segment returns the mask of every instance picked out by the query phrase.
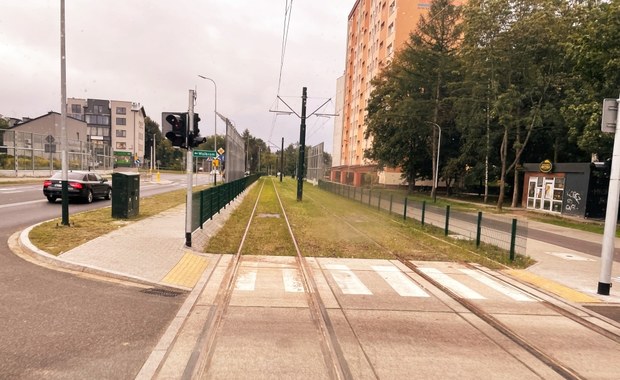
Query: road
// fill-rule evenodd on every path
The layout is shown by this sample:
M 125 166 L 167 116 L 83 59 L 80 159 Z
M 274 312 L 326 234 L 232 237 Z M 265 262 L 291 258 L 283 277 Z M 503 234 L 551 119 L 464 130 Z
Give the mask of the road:
M 145 293 L 141 287 L 63 272 L 32 264 L 13 254 L 9 248 L 8 240 L 14 233 L 38 222 L 61 216 L 61 203 L 51 204 L 42 196 L 42 184 L 0 185 L 0 315 L 4 328 L 0 329 L 0 377 L 27 379 L 54 378 L 93 378 L 104 379 L 133 378 L 184 300 L 185 295 L 166 297 Z M 168 185 L 141 184 L 141 197 L 172 190 L 183 186 L 184 175 L 166 179 L 174 181 Z M 110 205 L 110 201 L 98 200 L 90 204 L 70 203 L 69 214 Z

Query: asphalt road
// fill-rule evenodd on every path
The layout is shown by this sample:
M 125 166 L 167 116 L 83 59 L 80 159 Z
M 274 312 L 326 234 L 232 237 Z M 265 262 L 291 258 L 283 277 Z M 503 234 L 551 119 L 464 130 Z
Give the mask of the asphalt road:
M 66 273 L 32 264 L 10 252 L 8 241 L 11 235 L 35 223 L 61 216 L 61 203 L 49 204 L 42 195 L 41 185 L 25 184 L 0 186 L 0 297 L 0 318 L 4 327 L 0 330 L 0 378 L 41 379 L 91 378 L 104 379 L 134 378 L 154 346 L 184 300 L 186 296 L 164 297 L 143 292 L 144 288 Z M 69 203 L 70 214 L 92 208 L 108 206 L 110 201 L 99 200 L 91 204 Z M 141 187 L 141 196 L 180 188 L 178 184 Z

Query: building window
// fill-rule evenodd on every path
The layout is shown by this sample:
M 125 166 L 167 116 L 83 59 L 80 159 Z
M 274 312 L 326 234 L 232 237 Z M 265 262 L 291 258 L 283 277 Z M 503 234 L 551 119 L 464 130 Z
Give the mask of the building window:
M 105 108 L 101 105 L 94 105 L 93 108 L 93 113 L 98 114 L 102 114 L 104 109 Z
M 120 149 L 124 150 L 127 149 L 126 146 L 126 142 L 117 142 L 116 145 L 116 149 L 117 149 L 121 150 Z
M 116 120 L 116 124 L 119 125 L 126 125 L 126 118 L 117 117 Z
M 396 0 L 392 1 L 389 7 L 389 13 L 390 15 L 394 13 L 396 6 L 395 1 Z
M 391 45 L 388 45 L 387 49 L 387 53 L 388 57 L 390 55 L 392 55 L 393 51 L 393 44 L 389 44 Z
M 116 113 L 118 114 L 125 115 L 126 113 L 126 107 L 116 107 Z
M 76 114 L 81 114 L 82 110 L 82 109 L 81 105 L 77 104 L 72 104 L 71 107 L 71 113 Z
M 116 137 L 126 137 L 126 130 L 122 130 L 118 129 L 116 131 Z
M 389 24 L 388 29 L 388 35 L 390 35 L 394 33 L 394 24 L 393 22 Z

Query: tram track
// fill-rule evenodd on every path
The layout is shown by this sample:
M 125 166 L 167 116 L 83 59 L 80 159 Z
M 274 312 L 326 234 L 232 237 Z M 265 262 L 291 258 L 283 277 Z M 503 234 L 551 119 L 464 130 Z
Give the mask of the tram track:
M 317 201 L 306 195 L 306 199 L 313 201 L 315 205 L 319 206 L 353 230 L 393 256 L 396 260 L 448 296 L 497 331 L 539 360 L 559 375 L 566 379 L 587 379 L 573 368 L 557 359 L 551 354 L 542 349 L 496 318 L 490 313 L 479 307 L 472 302 L 460 296 L 420 269 L 413 263 L 401 255 L 392 251 L 365 232 L 361 230 L 340 215 L 332 212 Z M 616 343 L 620 343 L 620 335 L 606 329 L 562 307 L 543 299 L 526 289 L 519 288 L 519 290 L 538 300 L 547 308 L 597 334 Z M 461 263 L 471 269 L 494 277 L 496 281 L 499 281 L 513 288 L 515 286 L 500 276 L 490 274 L 486 271 L 481 271 L 479 267 L 466 263 Z M 419 241 L 420 245 L 428 249 L 433 248 Z M 417 231 L 433 238 L 435 237 L 421 230 Z M 412 237 L 403 234 L 404 239 Z M 446 244 L 451 244 L 439 239 Z M 563 304 L 565 301 L 560 300 Z
M 355 224 L 359 219 L 354 220 L 346 215 L 341 215 L 326 207 L 318 200 L 307 194 L 305 200 L 322 209 L 327 214 L 370 243 L 391 256 L 392 260 L 411 270 L 406 275 L 415 283 L 424 284 L 433 293 L 445 295 L 437 299 L 466 323 L 494 343 L 514 359 L 539 377 L 546 378 L 543 373 L 554 373 L 565 379 L 586 379 L 584 375 L 570 365 L 556 357 L 555 352 L 542 346 L 511 326 L 502 315 L 485 310 L 485 306 L 464 298 L 428 274 L 402 254 L 392 251 L 389 246 Z M 343 326 L 350 332 L 360 355 L 366 363 L 366 376 L 380 378 L 375 355 L 364 339 L 364 333 L 355 328 L 356 315 L 338 295 L 334 297 L 336 304 L 332 302 L 328 308 L 321 296 L 326 289 L 317 285 L 315 278 L 328 279 L 329 270 L 318 261 L 306 257 L 296 237 L 295 224 L 290 220 L 275 183 L 271 180 L 281 215 L 295 252 L 294 262 L 302 283 L 308 313 L 320 344 L 321 355 L 326 377 L 334 379 L 351 379 L 359 375 L 358 363 L 348 363 L 351 347 L 344 348 L 340 340 Z M 233 294 L 244 260 L 244 254 L 251 250 L 244 250 L 246 239 L 252 230 L 253 224 L 258 219 L 257 212 L 265 186 L 269 186 L 267 180 L 263 180 L 237 249 L 227 266 L 205 324 L 183 375 L 184 379 L 204 378 L 210 368 L 220 340 L 222 327 L 227 317 Z M 469 270 L 473 270 L 526 294 L 550 310 L 544 314 L 565 318 L 615 344 L 620 343 L 620 336 L 616 333 L 598 325 L 587 319 L 569 311 L 567 306 L 545 300 L 538 291 L 514 284 L 514 279 L 471 263 L 458 263 Z M 437 248 L 422 241 L 417 241 L 421 249 L 432 250 Z M 338 318 L 338 327 L 334 323 L 330 316 Z M 470 313 L 471 317 L 463 314 L 462 307 Z M 404 239 L 412 238 L 402 233 Z M 279 239 L 283 239 L 285 235 L 279 234 Z M 237 360 L 248 360 L 240 356 Z M 439 239 L 446 244 L 451 244 Z
M 284 218 L 291 241 L 295 247 L 297 268 L 300 274 L 305 291 L 309 312 L 320 339 L 320 344 L 327 372 L 332 379 L 354 379 L 345 359 L 334 328 L 324 303 L 320 296 L 312 271 L 311 267 L 301 252 L 275 183 L 271 179 L 271 183 L 277 197 L 280 210 Z M 202 378 L 209 367 L 218 343 L 218 334 L 228 309 L 243 260 L 243 251 L 246 239 L 255 220 L 257 210 L 266 181 L 261 181 L 261 187 L 245 229 L 236 253 L 228 265 L 222 284 L 214 302 L 217 307 L 211 310 L 204 326 L 203 333 L 197 343 L 182 377 L 184 379 Z

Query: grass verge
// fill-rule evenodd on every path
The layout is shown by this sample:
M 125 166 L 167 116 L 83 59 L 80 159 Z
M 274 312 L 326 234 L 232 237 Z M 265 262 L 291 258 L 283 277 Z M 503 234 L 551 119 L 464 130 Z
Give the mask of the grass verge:
M 37 226 L 30 231 L 29 238 L 32 243 L 40 249 L 53 255 L 58 255 L 69 250 L 130 223 L 156 215 L 166 210 L 184 203 L 186 198 L 186 190 L 179 190 L 140 199 L 139 210 L 139 215 L 130 219 L 112 219 L 110 207 L 69 215 L 70 226 L 63 226 L 60 218 L 45 222 Z

